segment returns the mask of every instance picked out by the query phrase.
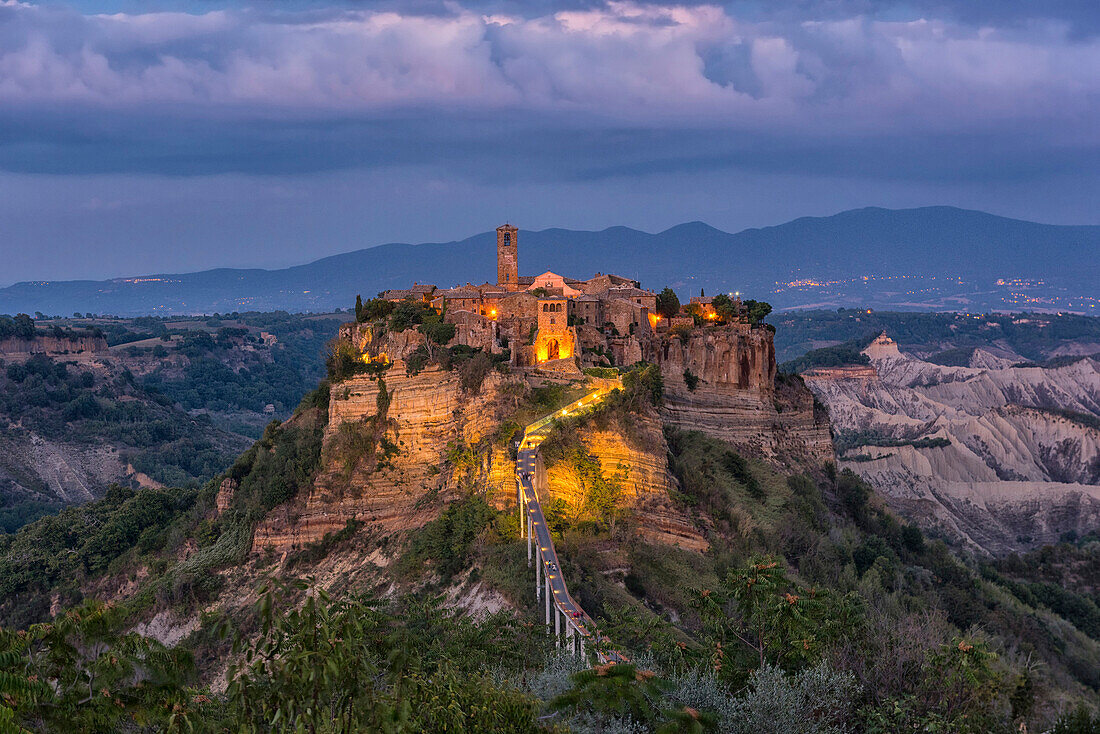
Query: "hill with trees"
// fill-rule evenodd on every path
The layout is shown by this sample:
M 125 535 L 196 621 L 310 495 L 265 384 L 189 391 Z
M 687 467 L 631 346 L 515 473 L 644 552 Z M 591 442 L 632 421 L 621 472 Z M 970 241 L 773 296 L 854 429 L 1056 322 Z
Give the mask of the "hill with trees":
M 338 478 L 355 451 L 352 470 L 387 474 L 402 444 L 364 446 L 373 433 L 344 431 L 338 444 L 323 444 L 331 398 L 343 399 L 336 371 L 284 422 L 276 423 L 226 471 L 197 489 L 121 489 L 0 538 L 0 686 L 0 715 L 25 727 L 47 729 L 65 719 L 89 730 L 263 730 L 274 722 L 314 731 L 837 732 L 950 731 L 954 732 L 1089 731 L 1096 714 L 1081 705 L 1100 691 L 1100 635 L 1092 626 L 1094 598 L 1038 584 L 1024 561 L 978 562 L 899 519 L 860 477 L 830 465 L 776 464 L 703 434 L 667 427 L 654 450 L 637 427 L 655 420 L 661 398 L 658 371 L 641 366 L 624 374 L 624 388 L 599 408 L 558 424 L 542 448 L 549 461 L 577 469 L 577 498 L 547 510 L 570 591 L 630 664 L 600 666 L 564 655 L 544 634 L 514 507 L 499 509 L 478 481 L 459 481 L 446 493 L 427 494 L 418 508 L 432 518 L 412 531 L 355 521 L 306 546 L 277 553 L 251 547 L 257 524 L 282 514 L 324 474 Z M 703 552 L 640 540 L 630 512 L 621 510 L 623 470 L 603 472 L 584 436 L 613 435 L 644 457 L 650 450 L 678 480 L 674 503 L 707 542 Z M 485 454 L 501 448 L 528 417 L 555 411 L 583 387 L 553 384 L 517 392 L 483 443 L 450 447 L 436 474 L 475 477 Z M 1091 539 L 1056 561 L 1061 570 L 1083 562 Z M 436 372 L 462 368 L 477 356 L 467 355 Z M 89 675 L 107 692 L 85 695 Z M 389 395 L 377 398 L 383 428 Z M 384 385 L 386 370 L 379 367 L 371 379 Z M 352 485 L 333 485 L 353 500 Z

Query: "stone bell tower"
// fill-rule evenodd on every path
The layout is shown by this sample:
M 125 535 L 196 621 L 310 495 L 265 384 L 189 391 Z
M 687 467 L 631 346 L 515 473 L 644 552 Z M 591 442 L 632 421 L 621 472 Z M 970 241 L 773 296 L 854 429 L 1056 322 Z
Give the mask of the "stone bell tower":
M 497 243 L 498 285 L 507 290 L 519 290 L 518 273 L 518 228 L 509 224 L 505 224 L 497 228 Z

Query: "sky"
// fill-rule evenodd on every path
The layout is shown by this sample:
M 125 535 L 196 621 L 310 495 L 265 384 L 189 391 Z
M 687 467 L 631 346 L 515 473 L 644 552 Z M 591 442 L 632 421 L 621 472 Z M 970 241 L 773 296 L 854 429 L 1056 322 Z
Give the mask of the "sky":
M 902 207 L 946 204 L 1050 223 L 1100 224 L 1100 5 L 1093 0 L 908 0 L 773 0 L 669 3 L 520 0 L 257 0 L 75 0 L 65 3 L 0 0 L 0 286 L 23 280 L 92 279 L 221 267 L 280 267 L 387 242 L 450 241 L 511 221 L 522 229 L 632 227 L 654 232 L 693 219 L 730 231 L 867 206 Z

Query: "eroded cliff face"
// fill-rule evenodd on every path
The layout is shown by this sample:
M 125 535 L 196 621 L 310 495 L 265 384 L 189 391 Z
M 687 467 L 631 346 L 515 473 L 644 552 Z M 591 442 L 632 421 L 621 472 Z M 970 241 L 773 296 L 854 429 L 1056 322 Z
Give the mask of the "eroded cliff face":
M 378 334 L 373 324 L 350 322 L 341 325 L 339 332 L 339 339 L 348 341 L 363 353 L 373 357 L 383 356 L 392 361 L 403 361 L 421 345 L 426 343 L 426 337 L 414 328 L 398 332 L 385 331 Z
M 406 376 L 403 365 L 397 363 L 379 381 L 362 375 L 331 386 L 329 418 L 324 439 L 323 468 L 309 492 L 274 510 L 255 530 L 252 549 L 290 550 L 321 539 L 328 532 L 339 531 L 352 519 L 389 531 L 419 527 L 437 515 L 440 505 L 431 499 L 447 500 L 475 486 L 495 496 L 492 484 L 515 472 L 506 452 L 482 445 L 515 401 L 515 379 L 495 372 L 489 374 L 476 394 L 463 393 L 458 372 L 446 372 L 433 367 L 413 376 Z M 369 446 L 357 454 L 356 446 Z M 378 395 L 384 388 L 385 396 L 381 402 Z
M 674 504 L 671 495 L 677 484 L 668 467 L 668 450 L 657 414 L 651 413 L 632 417 L 630 429 L 602 430 L 582 425 L 579 436 L 589 454 L 600 462 L 602 474 L 609 479 L 618 478 L 625 490 L 622 506 L 636 532 L 650 542 L 673 545 L 701 552 L 710 546 L 685 513 Z M 546 469 L 546 483 L 551 499 L 563 499 L 577 515 L 583 515 L 585 506 L 584 485 L 576 470 L 566 462 L 559 462 Z
M 108 346 L 105 338 L 92 336 L 57 337 L 40 335 L 30 339 L 12 338 L 0 339 L 0 356 L 17 359 L 39 354 L 52 356 L 101 355 L 108 353 Z
M 685 430 L 697 430 L 737 446 L 742 451 L 780 464 L 798 467 L 832 460 L 833 452 L 828 420 L 822 411 L 815 409 L 813 396 L 798 380 L 776 384 L 777 372 L 772 331 L 762 328 L 749 329 L 746 324 L 696 329 L 685 339 L 663 336 L 647 357 L 660 365 L 665 389 L 662 419 Z M 691 375 L 698 379 L 693 390 L 688 384 Z
M 1100 417 L 1100 373 L 1097 362 L 1088 358 L 1060 368 L 1016 367 L 947 367 L 925 362 L 899 352 L 890 340 L 881 338 L 866 351 L 873 363 L 865 367 L 811 371 L 804 376 L 809 387 L 827 405 L 840 442 L 847 447 L 840 462 L 865 477 L 902 513 L 989 552 L 998 553 L 1056 541 L 1063 531 L 1085 532 L 1100 520 L 1100 431 L 1090 425 L 1087 416 Z

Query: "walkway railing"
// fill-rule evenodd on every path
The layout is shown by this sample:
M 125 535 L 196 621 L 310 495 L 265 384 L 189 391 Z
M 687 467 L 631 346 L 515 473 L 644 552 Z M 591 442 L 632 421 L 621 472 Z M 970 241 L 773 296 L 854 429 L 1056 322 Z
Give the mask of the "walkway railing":
M 570 594 L 559 564 L 557 555 L 535 486 L 535 477 L 539 446 L 546 437 L 547 428 L 556 420 L 584 410 L 599 402 L 611 391 L 600 388 L 560 410 L 528 425 L 524 432 L 517 455 L 516 475 L 521 537 L 526 536 L 528 543 L 528 566 L 533 564 L 536 569 L 535 589 L 536 599 L 545 604 L 546 625 L 550 629 L 553 614 L 553 631 L 557 647 L 564 643 L 571 652 L 585 656 L 587 645 L 592 645 L 600 662 L 625 662 L 624 656 L 597 643 L 597 628 L 595 623 Z

